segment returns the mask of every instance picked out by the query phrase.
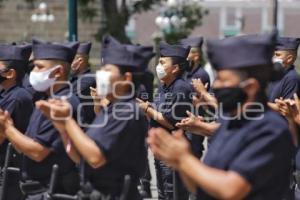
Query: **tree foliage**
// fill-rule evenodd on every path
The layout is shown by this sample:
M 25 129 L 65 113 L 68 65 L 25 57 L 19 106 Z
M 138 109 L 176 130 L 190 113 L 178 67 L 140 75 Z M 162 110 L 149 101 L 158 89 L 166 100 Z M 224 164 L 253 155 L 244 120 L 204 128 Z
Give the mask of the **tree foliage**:
M 80 19 L 85 21 L 92 22 L 96 17 L 100 17 L 100 22 L 98 30 L 95 36 L 97 40 L 101 40 L 102 36 L 107 33 L 108 33 L 115 37 L 122 42 L 129 42 L 129 39 L 127 38 L 125 28 L 131 16 L 135 14 L 144 12 L 152 9 L 154 5 L 159 5 L 167 0 L 78 0 L 78 12 Z M 201 25 L 201 19 L 204 13 L 201 8 L 197 7 L 189 6 L 183 7 L 182 14 L 187 18 L 187 22 L 185 27 L 179 31 L 163 32 L 165 40 L 172 42 L 176 41 L 181 38 L 187 37 L 196 26 Z M 27 4 L 33 5 L 40 1 L 36 0 L 24 0 Z M 8 1 L 6 0 L 0 0 L 0 6 L 2 2 Z M 99 10 L 99 6 L 95 6 L 100 4 L 101 10 Z

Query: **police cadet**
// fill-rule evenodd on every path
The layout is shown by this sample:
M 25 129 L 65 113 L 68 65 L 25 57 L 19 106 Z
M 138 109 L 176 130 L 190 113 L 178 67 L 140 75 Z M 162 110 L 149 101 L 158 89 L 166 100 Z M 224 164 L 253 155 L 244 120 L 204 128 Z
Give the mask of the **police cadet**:
M 203 162 L 199 160 L 190 153 L 188 144 L 179 131 L 172 136 L 165 131 L 156 129 L 151 131 L 148 140 L 151 148 L 156 156 L 165 161 L 180 172 L 190 190 L 198 193 L 198 199 L 265 199 L 280 200 L 289 187 L 289 175 L 294 149 L 291 136 L 286 121 L 276 113 L 268 109 L 265 91 L 272 72 L 273 36 L 267 35 L 252 35 L 223 39 L 225 40 L 207 41 L 208 56 L 212 65 L 217 71 L 217 78 L 213 86 L 214 93 L 224 113 L 220 118 L 221 126 L 214 135 L 206 156 Z
M 188 38 L 181 40 L 181 44 L 183 44 L 186 48 L 190 47 L 190 51 L 187 58 L 190 64 L 186 74 L 184 78 L 188 84 L 192 84 L 192 79 L 200 79 L 202 83 L 202 84 L 206 86 L 206 90 L 210 90 L 210 79 L 208 74 L 204 68 L 203 64 L 202 49 L 203 41 L 203 37 L 196 37 L 192 38 Z M 191 141 L 192 151 L 200 158 L 201 158 L 203 149 L 204 149 L 203 145 L 204 137 L 202 136 L 189 133 L 188 136 L 189 137 Z M 205 113 L 204 108 L 200 107 L 197 114 L 203 116 L 201 117 L 205 117 Z
M 152 59 L 155 54 L 153 51 L 153 47 L 149 46 L 135 45 L 126 45 L 127 49 L 130 51 L 141 54 L 141 55 L 144 59 L 144 63 L 140 66 L 141 68 L 140 73 L 135 77 L 139 80 L 140 85 L 136 92 L 136 96 L 141 99 L 145 101 L 153 102 L 153 95 L 154 85 L 153 87 L 154 76 L 153 74 L 148 68 L 149 61 Z M 148 157 L 147 155 L 147 164 L 144 176 L 141 178 L 140 183 L 140 192 L 142 197 L 145 198 L 150 198 L 152 197 L 151 190 L 151 175 Z
M 39 110 L 35 109 L 32 114 L 25 135 L 17 129 L 13 123 L 18 123 L 12 120 L 7 111 L 0 111 L 0 121 L 2 133 L 12 144 L 14 148 L 25 155 L 22 164 L 22 181 L 20 184 L 21 189 L 28 200 L 34 199 L 35 200 L 44 199 L 44 194 L 47 190 L 51 173 L 52 167 L 55 163 L 59 165 L 58 184 L 56 188 L 57 192 L 71 194 L 77 191 L 76 183 L 78 183 L 77 177 L 78 173 L 74 164 L 68 157 L 64 150 L 64 145 L 57 131 L 52 124 Z M 54 97 L 67 96 L 70 103 L 74 109 L 78 107 L 79 101 L 76 96 L 72 95 L 69 86 L 62 82 L 67 82 L 70 69 L 70 65 L 76 53 L 70 47 L 57 44 L 43 43 L 33 40 L 34 68 L 30 74 L 29 80 L 33 88 L 38 91 L 44 92 L 50 97 Z M 72 112 L 76 115 L 76 109 Z M 60 83 L 55 84 L 56 80 Z
M 187 116 L 186 111 L 191 109 L 191 100 L 190 95 L 192 91 L 190 85 L 185 82 L 182 78 L 182 76 L 188 64 L 186 58 L 189 52 L 189 50 L 179 45 L 171 45 L 161 41 L 160 46 L 160 56 L 159 63 L 156 68 L 157 76 L 162 84 L 158 89 L 158 93 L 154 95 L 154 106 L 152 107 L 149 102 L 144 102 L 139 99 L 140 106 L 151 119 L 151 127 L 162 127 L 170 131 L 175 129 L 175 124 Z M 173 171 L 161 161 L 155 159 L 155 164 L 157 179 L 159 199 L 173 199 Z M 184 189 L 178 176 L 177 177 L 179 199 L 183 200 L 188 198 L 188 192 Z
M 90 87 L 95 87 L 96 85 L 95 77 L 93 73 L 92 74 L 89 65 L 88 61 L 89 59 L 89 54 L 91 49 L 92 43 L 90 42 L 84 42 L 79 44 L 79 46 L 77 50 L 77 53 L 72 63 L 71 68 L 71 78 L 70 80 L 72 84 L 73 88 L 73 93 L 80 99 L 80 103 L 82 103 L 80 119 L 78 119 L 83 126 L 89 125 L 94 119 L 95 115 L 93 105 L 93 100 L 91 96 L 90 95 Z M 92 105 L 87 105 L 87 104 L 91 104 Z
M 152 59 L 155 54 L 153 51 L 153 47 L 152 46 L 132 45 L 126 45 L 126 48 L 130 51 L 138 53 L 144 58 L 144 62 L 141 66 L 141 70 L 143 72 L 138 77 L 140 82 L 140 86 L 137 92 L 137 97 L 147 101 L 152 102 L 153 100 L 153 86 L 154 76 L 153 74 L 148 68 L 149 61 Z
M 203 42 L 203 37 L 196 37 L 192 38 L 188 38 L 181 40 L 181 44 L 184 45 L 185 48 L 189 48 L 190 50 L 187 59 L 190 63 L 188 68 L 187 71 L 186 77 L 185 77 L 188 82 L 191 82 L 193 78 L 194 79 L 201 79 L 202 82 L 205 86 L 207 83 L 207 88 L 209 91 L 210 85 L 210 79 L 208 74 L 204 68 L 202 48 Z
M 103 58 L 104 66 L 96 73 L 97 89 L 97 95 L 101 97 L 109 100 L 110 104 L 102 109 L 95 119 L 93 123 L 86 133 L 79 127 L 75 120 L 69 118 L 56 122 L 52 116 L 53 122 L 62 124 L 60 131 L 66 133 L 72 144 L 68 151 L 69 156 L 78 164 L 81 155 L 86 162 L 85 169 L 86 179 L 91 185 L 93 189 L 93 194 L 97 193 L 99 198 L 116 200 L 120 198 L 124 177 L 126 175 L 130 175 L 131 179 L 131 183 L 129 189 L 127 199 L 133 200 L 140 199 L 140 196 L 137 187 L 139 179 L 143 174 L 145 169 L 146 155 L 145 138 L 147 133 L 148 125 L 147 119 L 136 103 L 134 95 L 135 89 L 137 85 L 135 85 L 134 74 L 143 62 L 143 58 L 139 55 L 128 51 L 125 46 L 120 46 L 109 47 L 105 49 L 105 54 Z M 54 116 L 67 117 L 70 111 L 68 104 L 64 101 L 55 100 L 47 102 L 45 100 L 39 107 L 49 117 L 51 117 L 47 108 L 51 108 Z
M 32 101 L 35 102 L 38 100 L 39 100 L 43 98 L 47 96 L 43 93 L 45 92 L 41 92 L 34 90 L 34 89 L 30 83 L 29 79 L 30 73 L 33 70 L 34 66 L 34 62 L 32 50 L 29 58 L 27 66 L 25 68 L 24 66 L 25 72 L 25 74 L 22 81 L 22 87 L 28 91 L 32 96 Z M 45 42 L 43 41 L 38 39 L 34 39 L 39 41 L 41 42 Z M 30 44 L 26 43 L 24 44 L 28 45 Z
M 32 97 L 25 89 L 21 87 L 21 83 L 24 75 L 24 68 L 26 68 L 31 51 L 31 45 L 0 45 L 0 84 L 2 89 L 0 93 L 0 108 L 8 111 L 11 117 L 14 122 L 15 126 L 20 132 L 24 132 L 28 125 L 30 117 L 32 113 L 33 108 Z M 17 175 L 10 175 L 7 183 L 6 192 L 5 190 L 6 196 L 5 197 L 12 200 L 16 200 L 21 199 L 21 192 L 18 186 L 19 178 Z M 1 169 L 4 165 L 4 161 L 8 142 L 5 137 L 1 137 L 0 141 L 1 145 L 0 154 L 0 163 Z M 9 159 L 11 166 L 20 168 L 20 155 L 16 154 Z
M 281 64 L 285 72 L 284 77 L 278 82 L 272 85 L 270 95 L 270 105 L 272 109 L 276 110 L 276 104 L 273 103 L 277 101 L 275 100 L 281 98 L 286 99 L 293 98 L 293 94 L 295 93 L 300 96 L 300 77 L 295 68 L 294 63 L 297 59 L 297 55 L 298 47 L 300 43 L 300 39 L 294 38 L 280 37 L 282 38 L 278 38 L 274 55 L 273 61 Z

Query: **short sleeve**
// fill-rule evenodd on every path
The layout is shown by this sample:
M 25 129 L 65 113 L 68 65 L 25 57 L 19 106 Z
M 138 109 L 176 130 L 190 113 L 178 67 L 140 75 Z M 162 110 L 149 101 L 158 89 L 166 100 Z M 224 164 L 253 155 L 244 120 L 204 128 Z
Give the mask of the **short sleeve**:
M 172 125 L 174 125 L 182 119 L 186 117 L 187 117 L 186 111 L 191 111 L 193 107 L 190 95 L 191 95 L 191 91 L 189 88 L 185 87 L 180 87 L 173 92 L 173 97 L 171 101 L 166 103 L 168 104 L 168 108 L 163 111 L 162 114 L 166 120 L 167 119 Z
M 192 78 L 202 79 L 201 80 L 204 85 L 207 84 L 208 84 L 207 89 L 208 90 L 210 90 L 210 78 L 208 74 L 205 69 L 201 68 L 200 67 L 199 73 L 195 74 L 195 77 Z
M 46 118 L 44 116 L 40 116 L 42 117 L 42 122 L 38 131 L 39 132 L 33 135 L 33 139 L 35 140 L 42 145 L 49 149 L 50 149 L 55 152 L 60 152 L 62 145 L 63 147 L 62 142 L 58 131 L 56 130 L 51 121 L 50 121 Z
M 40 123 L 34 124 L 29 124 L 32 126 L 38 126 L 38 128 L 36 128 L 36 133 L 28 133 L 31 134 L 34 140 L 35 140 L 44 146 L 48 148 L 57 153 L 63 151 L 64 151 L 64 146 L 59 133 L 57 129 L 54 127 L 53 123 L 44 116 L 40 111 L 35 111 L 38 112 L 36 116 Z M 74 96 L 68 99 L 68 100 L 71 105 L 73 109 L 73 118 L 76 119 L 77 114 L 76 110 L 78 106 L 79 102 L 79 100 Z M 33 119 L 34 123 L 35 119 Z
M 283 99 L 288 99 L 293 98 L 294 93 L 297 93 L 299 96 L 299 88 L 300 90 L 299 86 L 300 82 L 299 81 L 300 77 L 298 78 L 296 78 L 286 79 L 283 84 L 282 92 L 280 97 L 283 97 Z
M 128 112 L 123 112 L 118 114 L 117 113 L 118 117 L 112 116 L 111 114 L 107 115 L 104 113 L 99 114 L 96 118 L 93 124 L 101 124 L 105 122 L 104 126 L 96 128 L 91 128 L 87 131 L 87 135 L 93 139 L 104 154 L 107 160 L 111 161 L 116 159 L 125 153 L 130 145 L 134 145 L 134 141 L 138 140 L 140 137 L 144 142 L 145 136 L 146 131 L 147 133 L 147 124 L 145 116 L 141 115 L 139 120 L 135 120 L 131 119 L 126 120 L 125 118 L 129 116 Z M 108 117 L 106 122 L 105 117 Z
M 289 135 L 290 133 L 287 131 L 279 135 L 269 131 L 263 134 L 260 134 L 248 141 L 244 148 L 239 155 L 236 156 L 229 167 L 229 170 L 237 172 L 239 174 L 243 177 L 254 187 L 254 186 L 258 187 L 268 182 L 270 178 L 276 174 L 282 172 L 283 167 L 287 167 L 285 171 L 289 172 L 288 168 L 291 163 L 291 159 L 292 157 L 290 149 L 286 148 L 289 143 L 292 146 Z

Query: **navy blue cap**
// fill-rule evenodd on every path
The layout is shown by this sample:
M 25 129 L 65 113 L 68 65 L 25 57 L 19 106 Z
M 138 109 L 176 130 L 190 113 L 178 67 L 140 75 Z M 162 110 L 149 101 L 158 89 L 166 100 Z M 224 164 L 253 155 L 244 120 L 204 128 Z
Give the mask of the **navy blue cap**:
M 277 39 L 276 46 L 275 50 L 288 50 L 297 51 L 300 43 L 300 38 L 281 37 L 280 37 Z
M 106 49 L 110 47 L 117 47 L 122 44 L 119 41 L 113 37 L 109 35 L 104 35 L 102 38 L 102 47 L 101 51 L 102 59 L 104 59 L 106 53 Z
M 80 44 L 77 50 L 77 54 L 80 54 L 88 56 L 90 52 L 92 44 L 91 42 L 84 42 L 80 43 Z
M 104 37 L 103 35 L 102 42 L 102 48 L 105 48 L 113 46 L 118 46 L 122 44 L 116 39 L 110 35 L 105 35 Z
M 35 60 L 58 60 L 65 61 L 71 64 L 76 54 L 79 44 L 78 42 L 74 42 L 66 44 L 44 42 L 40 40 L 33 39 L 32 42 L 32 46 L 33 56 Z
M 258 66 L 268 65 L 272 66 L 272 60 L 274 49 L 273 35 L 265 34 L 267 35 L 249 35 L 234 37 L 227 38 L 222 40 L 209 40 L 207 43 L 207 54 L 211 64 L 216 70 L 227 69 L 240 69 L 249 67 Z
M 29 59 L 31 52 L 31 45 L 17 45 L 4 44 L 0 45 L 0 60 L 4 61 L 15 60 L 19 61 L 23 61 L 27 62 Z
M 111 64 L 119 66 L 127 66 L 132 67 L 138 70 L 140 69 L 140 67 L 144 62 L 144 58 L 141 54 L 134 52 L 128 50 L 125 45 L 117 45 L 119 46 L 114 46 L 106 48 L 105 49 L 105 53 L 103 56 L 103 64 Z
M 193 47 L 202 48 L 203 42 L 204 41 L 203 37 L 195 37 L 191 38 L 186 38 L 181 40 L 180 43 L 186 48 Z
M 148 66 L 149 61 L 154 57 L 155 53 L 153 51 L 153 47 L 151 46 L 134 45 L 125 45 L 128 51 L 130 51 L 139 54 L 143 57 L 144 61 L 141 66 L 140 65 L 142 71 L 146 70 Z
M 184 59 L 186 59 L 189 53 L 189 49 L 187 48 L 185 48 L 180 45 L 171 45 L 165 42 L 160 42 L 160 56 L 163 57 L 180 57 Z

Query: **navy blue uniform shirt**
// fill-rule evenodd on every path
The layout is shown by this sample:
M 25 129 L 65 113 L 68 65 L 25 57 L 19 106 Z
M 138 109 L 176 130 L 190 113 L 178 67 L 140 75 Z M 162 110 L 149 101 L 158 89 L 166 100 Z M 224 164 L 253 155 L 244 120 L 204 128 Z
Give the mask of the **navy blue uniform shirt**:
M 59 176 L 64 175 L 73 170 L 75 170 L 75 165 L 68 156 L 65 151 L 64 147 L 63 142 L 59 133 L 55 128 L 50 120 L 47 119 L 39 110 L 35 109 L 32 115 L 30 120 L 29 125 L 26 131 L 26 135 L 47 148 L 51 150 L 51 152 L 44 160 L 40 162 L 36 162 L 25 156 L 23 162 L 23 167 L 22 171 L 23 179 L 27 179 L 32 180 L 39 181 L 43 183 L 49 183 L 52 167 L 55 163 L 59 165 Z M 76 110 L 79 104 L 79 101 L 77 97 L 72 95 L 67 99 L 71 105 L 73 109 L 73 117 L 76 116 Z M 68 96 L 71 91 L 69 87 L 62 87 L 59 91 L 55 92 L 55 96 Z
M 203 67 L 199 65 L 199 66 L 194 69 L 190 71 L 185 74 L 185 79 L 189 85 L 190 83 L 191 85 L 192 79 L 198 79 L 200 78 L 203 84 L 203 85 L 208 84 L 208 86 L 207 90 L 211 89 L 210 88 L 210 79 L 208 74 Z
M 297 93 L 298 97 L 300 94 L 300 77 L 296 70 L 294 66 L 291 66 L 286 72 L 286 73 L 282 79 L 278 82 L 274 84 L 271 88 L 270 98 L 269 98 L 271 102 L 274 102 L 276 98 L 284 97 L 282 98 L 285 99 L 293 98 L 294 93 Z
M 20 132 L 24 133 L 27 128 L 31 114 L 32 114 L 33 108 L 32 96 L 23 88 L 16 85 L 15 85 L 10 88 L 6 90 L 2 90 L 0 93 L 0 108 L 3 110 L 7 110 L 10 114 L 15 126 Z M 6 141 L 1 145 L 0 152 L 1 157 L 0 160 L 1 166 L 3 165 L 8 141 Z
M 87 135 L 94 140 L 105 156 L 107 163 L 103 166 L 97 169 L 94 169 L 89 166 L 86 166 L 86 173 L 89 180 L 96 189 L 106 194 L 112 194 L 119 195 L 120 193 L 125 174 L 130 174 L 133 182 L 133 188 L 131 189 L 136 191 L 135 195 L 131 192 L 132 198 L 128 199 L 136 199 L 132 196 L 138 195 L 136 190 L 138 178 L 142 176 L 144 173 L 146 161 L 146 152 L 145 139 L 148 128 L 148 122 L 143 112 L 139 108 L 134 99 L 125 99 L 111 104 L 100 112 L 95 119 L 92 126 L 99 126 L 97 127 L 92 127 L 87 131 Z
M 31 94 L 27 92 L 27 91 L 23 88 L 16 85 L 6 90 L 2 90 L 0 93 L 0 108 L 9 112 L 14 122 L 15 127 L 20 131 L 24 133 L 26 129 L 31 115 L 33 110 L 33 106 L 32 98 Z
M 159 87 L 157 92 L 154 96 L 154 100 L 155 110 L 162 113 L 163 117 L 171 124 L 174 126 L 178 122 L 182 119 L 187 117 L 186 111 L 189 110 L 190 112 L 193 106 L 192 104 L 191 95 L 192 91 L 190 85 L 186 83 L 183 79 L 179 78 L 178 78 L 172 82 L 169 86 L 163 85 Z M 163 127 L 159 123 L 152 119 L 151 120 L 151 126 L 154 127 Z
M 93 121 L 95 117 L 93 102 L 93 100 L 90 94 L 90 87 L 96 87 L 96 81 L 94 76 L 89 69 L 82 74 L 74 76 L 72 76 L 70 80 L 73 88 L 73 92 L 79 99 L 82 104 L 80 115 L 81 119 L 77 119 L 80 120 L 85 124 L 91 124 Z M 85 103 L 89 103 L 91 105 L 82 105 Z
M 198 65 L 196 68 L 186 73 L 185 76 L 186 83 L 190 85 L 191 86 L 191 90 L 194 91 L 193 85 L 191 83 L 193 78 L 194 79 L 198 79 L 200 78 L 203 84 L 203 85 L 208 84 L 207 90 L 209 91 L 210 87 L 210 79 L 208 74 L 204 69 L 202 66 Z M 202 156 L 202 152 L 204 148 L 203 144 L 202 144 L 204 140 L 204 136 L 196 135 L 191 133 L 187 133 L 187 136 L 190 141 L 191 141 L 191 145 L 192 151 L 196 156 L 200 158 Z M 197 114 L 201 115 L 201 116 L 205 117 L 205 111 L 201 106 L 198 110 Z
M 206 156 L 205 155 L 204 162 L 208 166 L 227 171 L 233 171 L 237 173 L 245 179 L 251 184 L 252 188 L 250 192 L 245 199 L 258 200 L 272 199 L 273 200 L 282 199 L 283 194 L 286 192 L 289 186 L 290 174 L 292 160 L 295 150 L 289 130 L 287 122 L 275 112 L 271 111 L 267 111 L 259 116 L 263 117 L 258 120 L 235 120 L 229 121 L 221 120 L 221 126 L 214 135 Z M 214 199 L 199 188 L 198 195 L 198 199 L 204 200 L 209 199 Z

